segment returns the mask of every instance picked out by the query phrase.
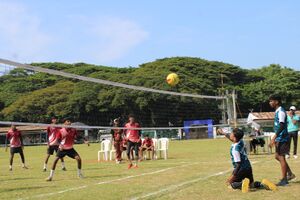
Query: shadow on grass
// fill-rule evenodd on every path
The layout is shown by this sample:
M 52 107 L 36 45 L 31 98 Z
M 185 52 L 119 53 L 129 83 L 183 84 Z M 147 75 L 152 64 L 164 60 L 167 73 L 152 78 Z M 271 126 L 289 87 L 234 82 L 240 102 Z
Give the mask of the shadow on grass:
M 34 179 L 38 179 L 39 178 L 27 177 L 21 177 L 17 178 L 5 179 L 6 183 L 8 181 L 13 181 L 26 180 Z
M 296 180 L 298 181 L 292 181 L 288 183 L 290 184 L 300 184 L 300 180 Z
M 14 192 L 18 191 L 27 190 L 34 190 L 44 188 L 48 188 L 53 186 L 26 186 L 24 187 L 18 187 L 10 188 L 0 189 L 0 193 Z

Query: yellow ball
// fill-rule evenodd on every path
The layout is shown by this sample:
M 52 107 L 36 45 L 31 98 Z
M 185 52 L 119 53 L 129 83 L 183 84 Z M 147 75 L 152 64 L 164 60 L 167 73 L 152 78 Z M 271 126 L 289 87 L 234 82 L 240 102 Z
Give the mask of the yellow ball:
M 171 73 L 167 76 L 166 81 L 170 86 L 176 86 L 174 85 L 178 84 L 179 80 L 179 78 L 177 74 L 175 73 Z

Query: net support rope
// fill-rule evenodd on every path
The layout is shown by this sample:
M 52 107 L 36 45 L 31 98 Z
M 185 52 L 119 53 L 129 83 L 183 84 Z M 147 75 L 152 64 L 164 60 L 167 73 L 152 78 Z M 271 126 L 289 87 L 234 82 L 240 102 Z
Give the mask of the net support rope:
M 222 99 L 226 99 L 226 97 L 224 96 L 216 96 L 202 95 L 185 93 L 181 93 L 169 91 L 155 89 L 143 87 L 141 86 L 137 86 L 125 84 L 111 81 L 89 77 L 82 76 L 70 73 L 60 71 L 56 70 L 39 67 L 31 66 L 33 65 L 24 64 L 0 58 L 0 63 L 7 65 L 25 69 L 37 72 L 47 73 L 48 74 L 61 76 L 74 79 L 102 84 L 124 88 L 136 90 L 147 92 L 157 93 L 164 94 L 180 96 L 189 97 L 201 98 L 210 99 L 214 99 L 218 100 Z

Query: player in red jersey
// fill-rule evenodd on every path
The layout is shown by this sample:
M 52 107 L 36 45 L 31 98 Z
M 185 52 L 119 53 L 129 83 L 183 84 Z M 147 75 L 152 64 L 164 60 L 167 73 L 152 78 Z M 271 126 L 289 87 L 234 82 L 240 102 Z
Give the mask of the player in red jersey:
M 19 153 L 22 161 L 22 166 L 24 169 L 28 169 L 25 164 L 25 159 L 23 151 L 24 146 L 23 145 L 23 141 L 21 133 L 16 127 L 15 125 L 12 125 L 6 136 L 5 151 L 7 151 L 7 145 L 9 140 L 10 144 L 10 161 L 9 170 L 12 171 L 12 167 L 14 155 L 15 153 Z
M 115 153 L 116 163 L 118 164 L 120 163 L 122 159 L 121 154 L 122 156 L 123 146 L 123 130 L 118 128 L 120 124 L 120 122 L 119 118 L 115 118 L 113 122 L 114 123 L 112 131 L 113 143 L 115 149 Z
M 50 156 L 53 155 L 54 151 L 57 153 L 59 147 L 59 143 L 58 139 L 60 131 L 61 128 L 57 127 L 53 127 L 49 126 L 51 127 L 47 127 L 47 136 L 48 140 L 47 145 L 47 154 L 45 160 L 43 171 L 45 172 L 47 169 L 47 164 Z M 62 168 L 62 170 L 66 171 L 64 160 L 65 159 L 61 158 Z M 56 117 L 52 117 L 51 122 L 53 124 L 57 124 L 57 119 Z
M 129 169 L 134 166 L 135 168 L 139 167 L 137 165 L 139 157 L 139 143 L 141 142 L 140 135 L 140 130 L 134 129 L 136 128 L 140 128 L 140 127 L 139 123 L 136 122 L 134 117 L 130 115 L 129 117 L 129 121 L 126 125 L 125 123 L 125 128 L 129 128 L 127 129 L 125 129 L 126 138 L 127 142 L 127 157 L 129 162 L 128 169 Z M 133 149 L 135 152 L 135 157 L 131 159 L 130 156 L 131 149 Z M 136 162 L 135 162 L 133 166 L 132 160 L 135 159 Z
M 63 158 L 64 156 L 68 156 L 71 158 L 76 159 L 78 168 L 78 176 L 79 178 L 83 178 L 83 176 L 81 172 L 82 164 L 82 163 L 81 159 L 79 155 L 73 147 L 74 141 L 75 140 L 77 136 L 77 132 L 76 129 L 70 128 L 62 128 L 60 131 L 59 137 L 58 137 L 60 142 L 59 147 L 59 149 L 56 156 L 56 159 L 54 160 L 52 168 L 50 172 L 50 176 L 45 180 L 50 181 L 52 181 L 54 174 L 54 170 L 55 172 L 56 165 L 59 159 Z M 71 120 L 69 119 L 65 119 L 64 121 L 64 125 L 71 125 Z
M 151 156 L 152 155 L 151 159 L 153 160 L 154 158 L 154 147 L 153 140 L 147 135 L 146 134 L 144 141 L 143 141 L 141 146 L 140 149 L 140 159 L 142 159 L 143 151 L 150 151 L 152 152 Z

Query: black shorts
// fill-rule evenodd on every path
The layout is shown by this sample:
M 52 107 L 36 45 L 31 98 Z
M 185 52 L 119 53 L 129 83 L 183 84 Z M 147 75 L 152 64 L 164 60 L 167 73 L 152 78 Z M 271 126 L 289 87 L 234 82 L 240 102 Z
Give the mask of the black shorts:
M 57 153 L 56 157 L 61 158 L 65 157 L 66 156 L 70 157 L 71 158 L 75 159 L 76 156 L 80 156 L 79 155 L 73 147 L 72 149 L 62 150 L 58 150 Z
M 130 155 L 131 148 L 132 149 L 135 151 L 135 154 L 138 158 L 139 150 L 139 143 L 137 142 L 128 141 L 127 144 L 127 155 Z
M 19 154 L 23 153 L 23 151 L 22 147 L 10 147 L 10 153 L 12 154 L 17 153 L 21 153 Z
M 53 155 L 54 151 L 57 153 L 59 146 L 58 145 L 54 145 L 52 146 L 48 146 L 47 150 L 47 154 L 49 155 Z
M 251 184 L 254 180 L 253 177 L 252 168 L 250 167 L 251 168 L 244 169 L 240 169 L 236 175 L 233 181 L 234 182 L 241 182 L 244 180 L 242 179 L 248 178 L 250 181 Z
M 276 153 L 281 156 L 285 156 L 287 153 L 288 155 L 290 150 L 289 143 L 287 142 L 276 142 L 275 146 L 276 148 Z

